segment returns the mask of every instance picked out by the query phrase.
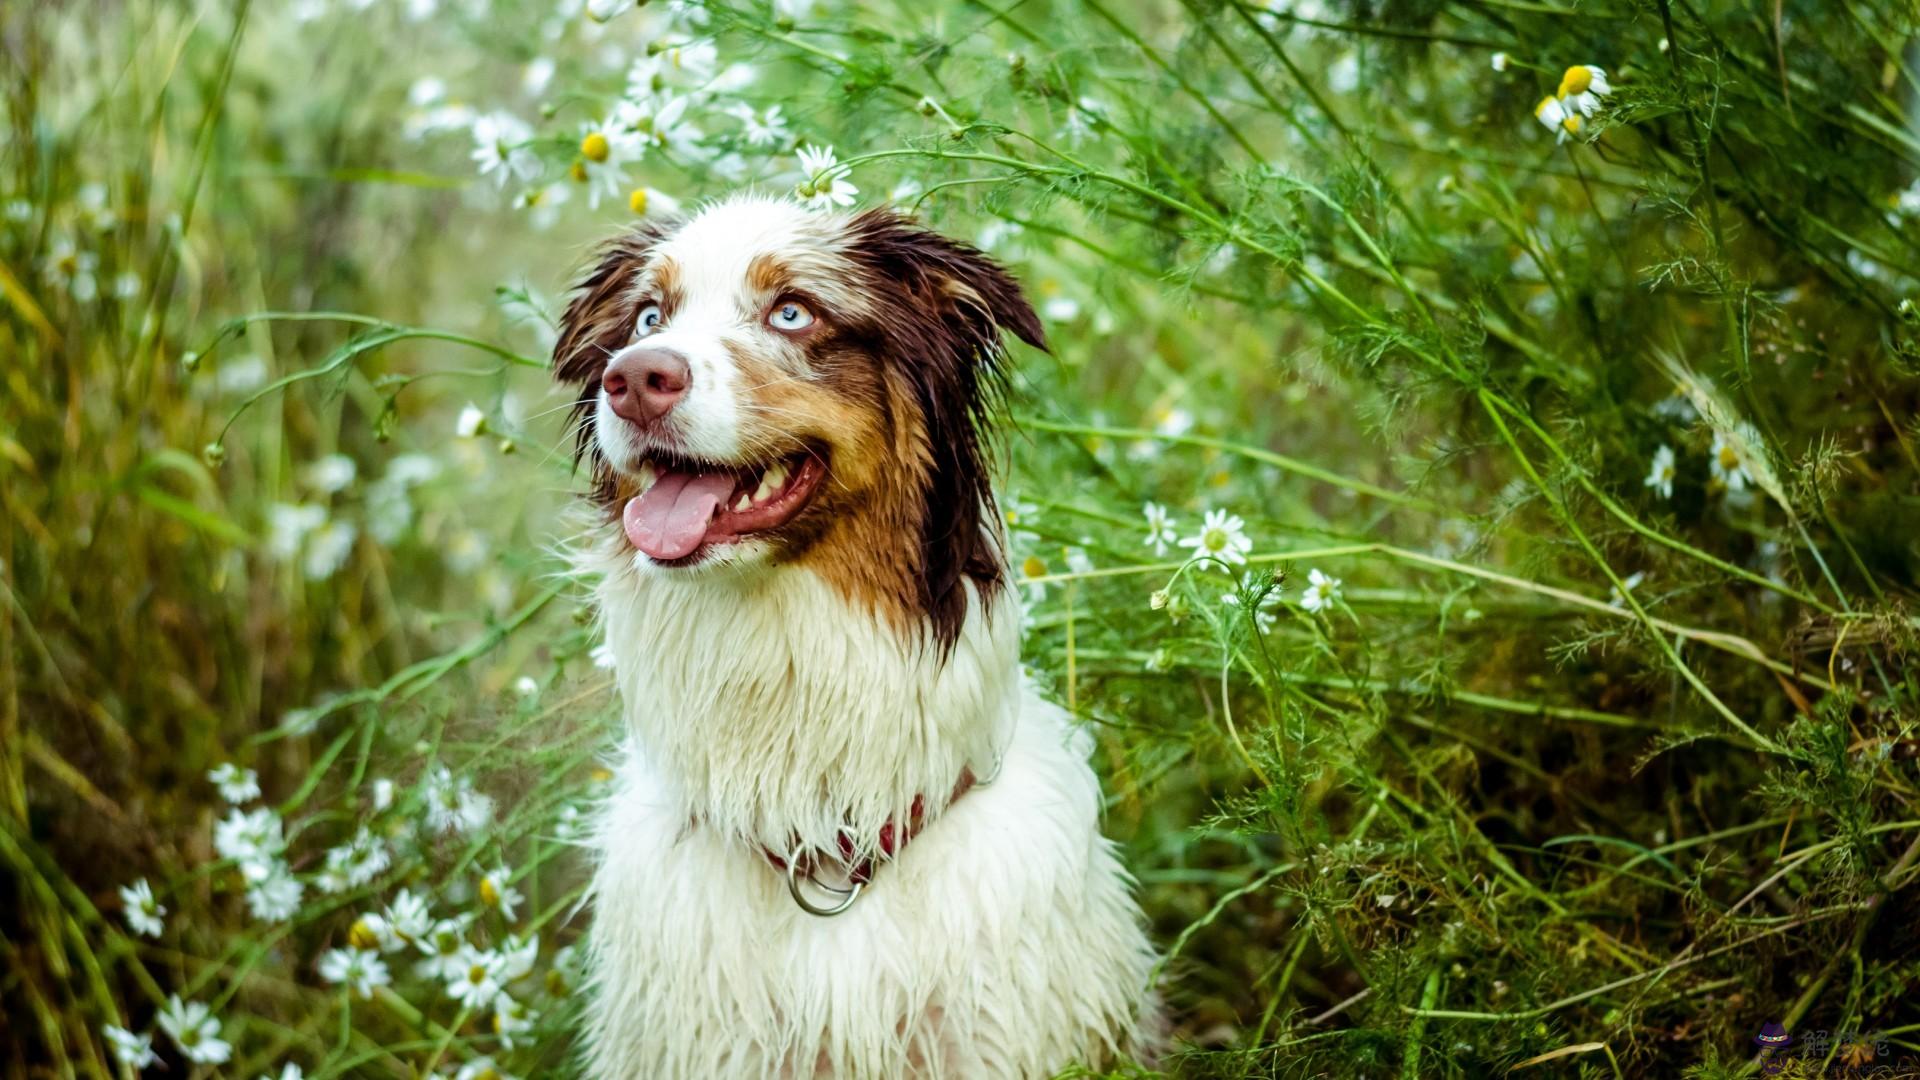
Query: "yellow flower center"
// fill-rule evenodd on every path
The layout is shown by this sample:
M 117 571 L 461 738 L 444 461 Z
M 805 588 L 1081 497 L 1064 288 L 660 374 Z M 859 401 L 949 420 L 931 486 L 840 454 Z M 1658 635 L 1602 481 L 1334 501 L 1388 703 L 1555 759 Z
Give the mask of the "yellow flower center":
M 1023 575 L 1028 578 L 1035 578 L 1044 576 L 1047 572 L 1046 562 L 1037 556 L 1030 555 L 1023 561 L 1022 568 Z
M 570 166 L 569 175 L 572 180 L 577 183 L 586 183 L 588 179 L 588 175 L 582 161 L 577 160 Z
M 1582 118 L 1579 113 L 1570 113 L 1563 122 L 1563 126 L 1567 132 L 1574 134 L 1578 134 L 1581 126 Z
M 1533 114 L 1538 118 L 1547 112 L 1549 108 L 1557 106 L 1557 98 L 1550 96 L 1542 99 L 1536 106 Z
M 1559 88 L 1559 94 L 1563 97 L 1586 92 L 1590 88 L 1592 81 L 1591 69 L 1583 65 L 1569 67 L 1565 73 Z
M 1216 554 L 1224 550 L 1228 542 L 1228 538 L 1225 530 L 1216 527 L 1204 530 L 1202 537 L 1203 544 L 1208 551 Z
M 1739 464 L 1739 460 L 1734 450 L 1729 446 L 1723 446 L 1718 453 L 1718 458 L 1722 468 L 1726 470 L 1731 470 Z
M 597 163 L 602 163 L 608 160 L 610 153 L 610 143 L 606 136 L 597 130 L 587 134 L 582 140 L 580 146 L 580 153 L 586 158 Z
M 498 907 L 500 899 L 499 891 L 491 878 L 483 877 L 479 883 L 478 894 L 481 901 L 486 907 Z
M 486 968 L 482 965 L 475 964 L 471 966 L 468 973 L 468 978 L 470 982 L 476 985 L 483 983 L 486 977 Z
M 631 210 L 635 215 L 645 214 L 648 204 L 648 194 L 643 188 L 636 188 L 630 193 L 629 204 Z
M 357 920 L 351 927 L 348 938 L 349 944 L 359 950 L 371 950 L 377 947 L 379 942 L 378 937 L 364 920 Z

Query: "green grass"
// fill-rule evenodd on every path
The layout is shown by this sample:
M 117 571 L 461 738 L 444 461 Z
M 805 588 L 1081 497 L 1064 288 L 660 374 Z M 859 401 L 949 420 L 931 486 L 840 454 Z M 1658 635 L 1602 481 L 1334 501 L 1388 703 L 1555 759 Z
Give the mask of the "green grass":
M 1216 0 L 620 5 L 604 25 L 564 4 L 447 0 L 417 22 L 403 0 L 286 4 L 133 2 L 110 9 L 42 4 L 0 17 L 6 119 L 0 187 L 0 1071 L 35 1076 L 119 1076 L 104 1025 L 149 1033 L 170 995 L 210 1005 L 233 1061 L 190 1067 L 164 1032 L 153 1043 L 173 1075 L 306 1076 L 563 1075 L 574 1067 L 581 858 L 565 836 L 593 799 L 617 725 L 585 592 L 554 555 L 578 481 L 543 365 L 558 304 L 589 243 L 635 218 L 746 184 L 793 190 L 800 144 L 832 145 L 864 205 L 890 200 L 1007 261 L 1044 309 L 1052 352 L 1023 352 L 1001 455 L 1035 677 L 1097 734 L 1108 821 L 1141 879 L 1178 1046 L 1163 1067 L 1191 1076 L 1751 1075 L 1763 1023 L 1796 1034 L 1789 1075 L 1920 1059 L 1920 666 L 1920 12 L 1900 0 L 1224 2 Z M 320 975 L 322 955 L 381 937 L 367 921 L 408 889 L 485 950 L 533 940 L 537 963 L 507 987 L 532 1022 L 518 1038 L 414 971 L 417 947 L 386 954 L 392 984 L 361 998 Z M 226 808 L 206 773 L 226 761 L 256 770 L 302 898 L 288 917 L 255 917 L 239 863 L 214 846 Z M 627 65 L 655 54 L 693 106 L 591 209 L 581 142 L 628 95 Z M 1209 509 L 1241 517 L 1251 553 L 1230 567 L 1149 542 L 1148 501 L 1194 536 Z M 1533 114 L 1573 64 L 1604 68 L 1611 91 L 1563 144 Z M 501 109 L 518 117 L 511 182 L 476 172 L 472 123 Z M 327 892 L 328 855 L 366 828 L 391 865 Z M 492 802 L 474 829 L 436 830 L 432 804 L 467 782 Z M 144 876 L 168 911 L 157 937 L 133 931 L 118 889 Z M 779 105 L 785 126 L 758 145 L 729 107 Z M 509 918 L 480 881 L 503 866 L 524 900 Z M 1670 494 L 1645 482 L 1662 446 L 1674 455 Z

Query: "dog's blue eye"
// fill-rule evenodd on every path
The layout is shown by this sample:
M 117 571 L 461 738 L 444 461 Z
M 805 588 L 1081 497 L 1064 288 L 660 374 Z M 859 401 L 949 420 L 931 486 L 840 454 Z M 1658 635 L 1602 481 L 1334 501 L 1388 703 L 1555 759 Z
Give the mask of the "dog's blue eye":
M 778 306 L 769 314 L 768 321 L 773 328 L 785 331 L 796 331 L 805 328 L 813 323 L 814 317 L 806 307 L 798 302 L 788 301 Z
M 656 330 L 661 322 L 662 314 L 658 305 L 650 304 L 641 310 L 636 322 L 636 336 L 646 336 Z

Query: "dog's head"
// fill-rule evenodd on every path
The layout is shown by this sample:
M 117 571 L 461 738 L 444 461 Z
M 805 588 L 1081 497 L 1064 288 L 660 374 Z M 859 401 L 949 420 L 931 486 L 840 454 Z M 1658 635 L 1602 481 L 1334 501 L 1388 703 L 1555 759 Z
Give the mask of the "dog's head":
M 982 253 L 882 209 L 851 216 L 810 211 L 788 200 L 735 196 L 679 221 L 641 226 L 607 244 L 568 308 L 553 354 L 557 379 L 577 386 L 578 452 L 591 463 L 596 500 L 616 519 L 643 572 L 690 578 L 720 571 L 807 565 L 848 596 L 904 627 L 928 625 L 941 643 L 950 645 L 966 615 L 968 580 L 985 599 L 1005 575 L 981 431 L 1004 386 L 1003 330 L 1044 348 L 1040 322 L 1009 273 Z

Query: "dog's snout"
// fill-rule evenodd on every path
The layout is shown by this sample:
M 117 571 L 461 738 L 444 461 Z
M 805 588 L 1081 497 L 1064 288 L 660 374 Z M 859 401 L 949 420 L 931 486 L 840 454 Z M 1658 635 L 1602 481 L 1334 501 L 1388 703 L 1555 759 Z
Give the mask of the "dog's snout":
M 635 424 L 649 423 L 664 417 L 687 394 L 691 381 L 691 372 L 686 360 L 680 353 L 664 348 L 631 348 L 618 354 L 607 368 L 602 379 L 602 387 L 615 414 Z

